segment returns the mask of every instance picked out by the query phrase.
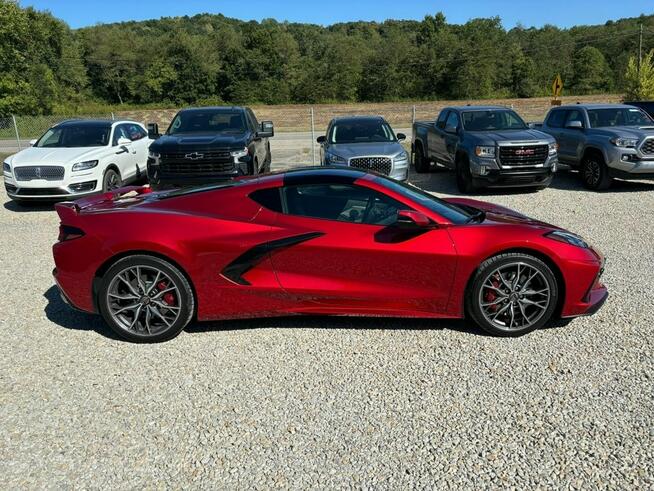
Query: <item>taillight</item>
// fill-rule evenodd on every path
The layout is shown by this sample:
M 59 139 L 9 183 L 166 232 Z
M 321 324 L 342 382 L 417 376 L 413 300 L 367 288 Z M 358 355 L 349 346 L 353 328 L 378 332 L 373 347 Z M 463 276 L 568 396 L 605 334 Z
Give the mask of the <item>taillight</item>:
M 78 228 L 62 224 L 59 228 L 59 236 L 58 238 L 59 242 L 67 241 L 79 238 L 85 235 L 84 231 Z

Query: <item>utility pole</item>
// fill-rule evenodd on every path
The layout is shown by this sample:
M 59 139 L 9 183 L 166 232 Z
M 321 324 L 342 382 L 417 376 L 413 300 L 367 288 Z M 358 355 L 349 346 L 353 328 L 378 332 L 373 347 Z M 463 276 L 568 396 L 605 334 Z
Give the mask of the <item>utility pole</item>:
M 642 52 L 643 32 L 643 25 L 641 22 L 640 26 L 639 39 L 639 47 L 638 68 L 638 73 L 640 74 L 642 62 Z

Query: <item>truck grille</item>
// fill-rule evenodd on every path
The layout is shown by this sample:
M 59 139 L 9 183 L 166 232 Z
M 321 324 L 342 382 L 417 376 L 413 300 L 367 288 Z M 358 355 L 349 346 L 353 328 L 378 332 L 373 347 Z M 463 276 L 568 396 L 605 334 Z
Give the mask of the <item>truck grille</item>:
M 40 180 L 55 181 L 62 180 L 64 177 L 64 167 L 60 166 L 23 166 L 23 167 L 14 167 L 14 174 L 17 180 L 20 181 Z
M 349 160 L 350 167 L 367 170 L 371 170 L 388 176 L 391 172 L 392 166 L 392 159 L 388 157 L 363 157 L 359 158 L 353 158 Z
M 645 141 L 641 147 L 641 152 L 644 154 L 654 154 L 654 138 L 650 138 Z
M 499 157 L 500 163 L 504 166 L 533 166 L 543 164 L 546 162 L 549 152 L 549 145 L 525 145 L 521 146 L 499 146 Z
M 234 171 L 234 163 L 229 150 L 223 151 L 202 152 L 202 151 L 182 153 L 166 153 L 162 154 L 160 162 L 161 173 L 171 175 L 192 174 L 201 175 L 230 173 Z

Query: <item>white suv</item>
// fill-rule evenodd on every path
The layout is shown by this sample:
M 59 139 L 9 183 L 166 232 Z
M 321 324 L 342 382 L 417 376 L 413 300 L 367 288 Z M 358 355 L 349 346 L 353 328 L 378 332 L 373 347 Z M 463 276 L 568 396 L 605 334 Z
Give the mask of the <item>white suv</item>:
M 89 120 L 72 120 L 60 123 L 49 129 L 40 139 L 31 142 L 31 146 L 6 159 L 3 163 L 3 173 L 7 195 L 15 201 L 74 199 L 91 193 L 112 190 L 146 175 L 148 151 L 151 141 L 146 130 L 141 124 L 131 121 Z

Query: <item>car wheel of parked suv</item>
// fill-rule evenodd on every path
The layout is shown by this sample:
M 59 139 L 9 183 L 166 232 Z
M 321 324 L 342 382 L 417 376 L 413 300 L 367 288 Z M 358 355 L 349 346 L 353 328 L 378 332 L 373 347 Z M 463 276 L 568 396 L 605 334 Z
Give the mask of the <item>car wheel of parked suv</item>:
M 520 336 L 544 326 L 551 318 L 558 304 L 558 285 L 552 270 L 540 259 L 526 254 L 516 253 L 506 253 L 491 258 L 482 263 L 474 277 L 466 301 L 467 312 L 482 329 L 493 335 L 509 337 Z
M 612 180 L 608 173 L 608 169 L 602 156 L 596 153 L 589 153 L 583 160 L 581 170 L 581 177 L 586 188 L 593 190 L 604 190 L 610 187 Z
M 120 188 L 122 184 L 122 181 L 120 175 L 116 170 L 112 169 L 108 169 L 105 173 L 103 179 L 103 192 L 108 192 Z
M 413 154 L 414 166 L 417 173 L 425 173 L 429 171 L 430 165 L 429 161 L 424 157 L 424 153 L 421 146 L 417 145 Z
M 470 171 L 470 166 L 467 157 L 458 157 L 456 163 L 456 174 L 457 186 L 460 192 L 468 194 L 473 192 L 476 190 L 476 186 L 474 185 L 472 175 Z
M 194 294 L 188 281 L 178 268 L 166 261 L 157 257 L 145 255 L 137 255 L 124 258 L 116 262 L 103 276 L 98 297 L 99 310 L 104 319 L 117 334 L 126 339 L 135 342 L 157 342 L 167 340 L 177 336 L 190 321 L 194 312 Z

